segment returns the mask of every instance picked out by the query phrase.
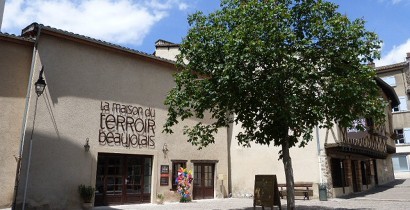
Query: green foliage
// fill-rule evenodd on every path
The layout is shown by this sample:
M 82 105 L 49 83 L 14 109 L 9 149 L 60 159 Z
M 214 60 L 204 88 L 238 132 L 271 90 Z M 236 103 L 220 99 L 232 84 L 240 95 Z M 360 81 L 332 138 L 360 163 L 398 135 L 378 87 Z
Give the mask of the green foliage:
M 157 194 L 157 198 L 163 200 L 164 199 L 164 195 L 162 194 Z
M 95 188 L 94 188 L 91 186 L 86 186 L 82 184 L 80 185 L 79 185 L 78 189 L 80 196 L 83 200 L 86 203 L 90 203 L 93 197 L 95 192 Z
M 168 118 L 164 128 L 165 132 L 172 133 L 171 127 L 183 120 L 193 117 L 201 119 L 209 112 L 214 120 L 211 124 L 197 124 L 191 127 L 185 127 L 184 132 L 192 144 L 201 148 L 215 142 L 214 135 L 220 127 L 229 126 L 230 123 L 241 123 L 243 131 L 236 136 L 240 144 L 247 146 L 251 143 L 280 145 L 287 140 L 290 146 L 304 146 L 312 137 L 312 131 L 316 125 L 330 127 L 336 122 L 342 126 L 350 126 L 353 120 L 362 117 L 371 117 L 379 124 L 384 118 L 383 107 L 385 106 L 375 81 L 375 70 L 366 64 L 379 57 L 380 43 L 376 34 L 365 30 L 363 19 L 350 20 L 336 11 L 337 6 L 329 2 L 318 0 L 223 0 L 219 11 L 206 15 L 199 11 L 188 18 L 191 28 L 181 45 L 177 63 L 180 71 L 175 74 L 176 87 L 170 91 L 165 103 L 169 108 Z

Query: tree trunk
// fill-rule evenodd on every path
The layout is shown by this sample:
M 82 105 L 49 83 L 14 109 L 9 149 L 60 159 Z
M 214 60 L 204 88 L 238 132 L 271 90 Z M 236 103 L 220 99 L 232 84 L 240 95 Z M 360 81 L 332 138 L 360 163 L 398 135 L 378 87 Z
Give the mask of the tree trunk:
M 292 163 L 289 151 L 289 143 L 286 138 L 282 144 L 282 150 L 284 169 L 285 171 L 286 183 L 287 197 L 286 195 L 287 201 L 287 210 L 291 210 L 295 209 L 295 204 L 294 185 L 294 181 Z

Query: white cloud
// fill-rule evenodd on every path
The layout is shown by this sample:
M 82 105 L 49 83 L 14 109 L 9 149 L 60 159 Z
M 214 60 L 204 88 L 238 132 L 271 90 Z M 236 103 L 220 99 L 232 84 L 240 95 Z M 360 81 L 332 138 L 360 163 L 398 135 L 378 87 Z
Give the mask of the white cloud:
M 406 55 L 406 53 L 410 52 L 410 37 L 406 42 L 398 46 L 394 46 L 393 49 L 388 52 L 386 56 L 383 56 L 380 60 L 376 60 L 375 62 L 376 66 L 381 66 L 393 64 L 405 61 Z
M 33 22 L 37 22 L 46 25 L 110 42 L 119 44 L 136 45 L 140 45 L 153 26 L 161 20 L 170 15 L 173 9 L 185 10 L 188 6 L 181 0 L 6 0 L 2 29 L 3 32 L 19 34 L 21 29 Z
M 394 5 L 402 3 L 401 4 L 405 3 L 403 4 L 409 4 L 410 2 L 410 0 L 378 0 L 379 3 L 386 3 Z
M 178 7 L 179 7 L 179 10 L 187 10 L 189 6 L 185 3 L 180 3 Z

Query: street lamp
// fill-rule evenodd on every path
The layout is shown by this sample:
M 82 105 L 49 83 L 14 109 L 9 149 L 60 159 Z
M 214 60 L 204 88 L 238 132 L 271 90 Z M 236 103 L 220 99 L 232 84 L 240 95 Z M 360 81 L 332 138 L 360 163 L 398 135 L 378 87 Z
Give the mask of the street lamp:
M 38 97 L 41 96 L 45 89 L 46 85 L 46 83 L 42 76 L 44 71 L 44 67 L 43 66 L 39 74 L 39 77 L 36 83 L 35 84 L 35 90 Z
M 34 132 L 36 115 L 37 106 L 38 102 L 38 98 L 41 96 L 45 89 L 46 85 L 46 83 L 44 79 L 43 78 L 44 66 L 43 66 L 39 74 L 39 77 L 36 83 L 35 84 L 35 90 L 37 95 L 35 105 L 33 123 L 32 130 L 30 140 L 30 145 L 28 158 L 28 162 L 26 176 L 25 182 L 24 195 L 23 200 L 22 209 L 25 210 L 26 196 L 28 183 L 29 173 L 31 161 L 32 145 L 32 141 Z

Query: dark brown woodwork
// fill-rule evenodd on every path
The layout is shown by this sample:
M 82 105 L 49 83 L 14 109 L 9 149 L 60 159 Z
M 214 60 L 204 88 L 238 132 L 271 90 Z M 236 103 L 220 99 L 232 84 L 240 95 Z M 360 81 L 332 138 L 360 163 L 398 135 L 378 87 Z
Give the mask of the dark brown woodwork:
M 194 163 L 194 179 L 193 184 L 194 182 L 193 191 L 193 199 L 197 200 L 200 199 L 213 199 L 214 197 L 214 172 L 215 164 L 211 163 Z
M 152 161 L 152 157 L 150 156 L 116 154 L 104 154 L 99 154 L 98 158 L 96 180 L 95 206 L 99 206 L 117 204 L 146 203 L 150 203 L 151 193 Z

